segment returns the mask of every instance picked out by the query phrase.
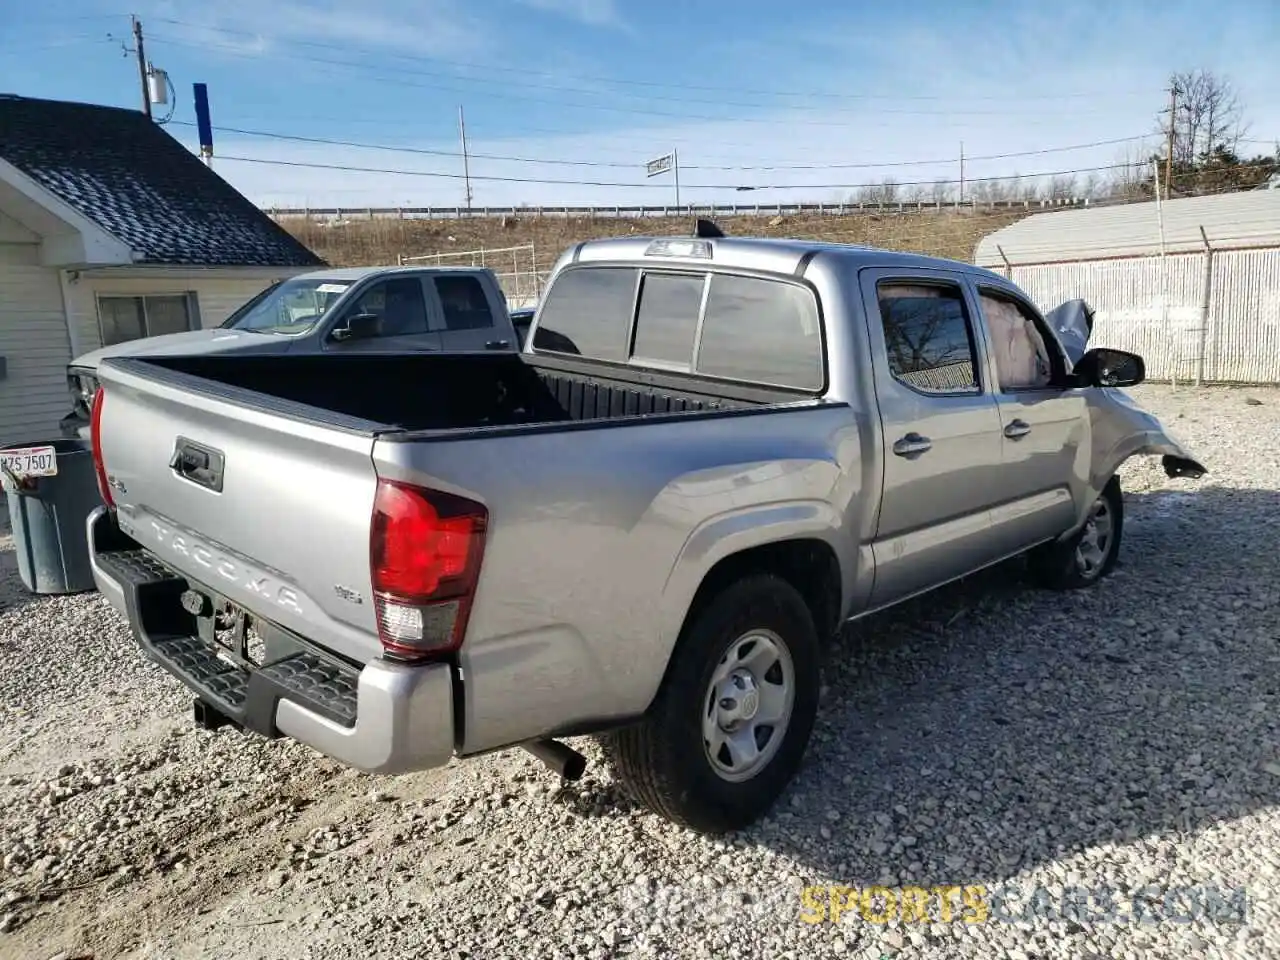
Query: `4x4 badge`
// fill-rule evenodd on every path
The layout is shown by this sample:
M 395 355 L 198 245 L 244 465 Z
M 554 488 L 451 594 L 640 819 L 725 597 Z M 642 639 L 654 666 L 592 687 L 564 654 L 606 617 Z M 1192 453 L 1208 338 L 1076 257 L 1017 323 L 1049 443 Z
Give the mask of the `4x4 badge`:
M 362 604 L 363 599 L 360 593 L 350 588 L 340 585 L 334 585 L 333 589 L 338 596 L 350 602 L 357 604 Z

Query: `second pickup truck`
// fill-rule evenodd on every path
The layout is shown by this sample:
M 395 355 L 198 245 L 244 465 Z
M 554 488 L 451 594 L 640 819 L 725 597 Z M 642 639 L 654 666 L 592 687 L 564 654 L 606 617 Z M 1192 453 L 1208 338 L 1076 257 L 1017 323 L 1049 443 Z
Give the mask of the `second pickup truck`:
M 1205 468 L 1118 389 L 1143 379 L 1142 358 L 1110 349 L 1086 351 L 1088 310 L 1056 310 L 1051 325 L 1008 279 L 963 263 L 839 245 L 731 238 L 633 238 L 582 243 L 558 262 L 522 355 L 108 357 L 92 408 L 94 457 L 106 506 L 89 517 L 95 576 L 101 592 L 128 618 L 144 650 L 194 691 L 198 720 L 295 738 L 359 770 L 395 774 L 523 744 L 566 772 L 575 755 L 552 737 L 599 733 L 631 792 L 654 811 L 703 832 L 746 826 L 772 804 L 799 767 L 816 718 L 823 643 L 845 622 L 1021 553 L 1048 588 L 1093 586 L 1116 564 L 1124 522 L 1117 468 L 1133 454 L 1161 455 L 1169 475 L 1201 476 Z

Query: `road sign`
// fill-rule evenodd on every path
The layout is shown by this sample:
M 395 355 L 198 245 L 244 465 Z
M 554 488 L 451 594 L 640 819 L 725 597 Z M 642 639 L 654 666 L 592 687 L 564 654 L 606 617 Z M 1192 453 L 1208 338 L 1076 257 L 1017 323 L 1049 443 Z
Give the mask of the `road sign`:
M 674 154 L 667 155 L 650 161 L 645 164 L 646 175 L 650 177 L 671 171 L 674 164 Z

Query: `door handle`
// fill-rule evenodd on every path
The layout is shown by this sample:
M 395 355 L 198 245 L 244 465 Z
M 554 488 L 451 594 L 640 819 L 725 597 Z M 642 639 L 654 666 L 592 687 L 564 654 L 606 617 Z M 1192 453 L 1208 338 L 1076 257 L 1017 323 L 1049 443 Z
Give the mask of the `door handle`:
M 1019 419 L 1015 419 L 1006 426 L 1003 432 L 1005 437 L 1017 440 L 1031 432 L 1031 427 L 1023 421 Z
M 893 444 L 893 453 L 898 456 L 907 457 L 917 456 L 931 449 L 932 445 L 931 441 L 915 432 L 911 432 Z
M 501 350 L 508 349 L 511 343 L 507 340 L 493 340 L 486 343 L 484 348 L 491 350 Z

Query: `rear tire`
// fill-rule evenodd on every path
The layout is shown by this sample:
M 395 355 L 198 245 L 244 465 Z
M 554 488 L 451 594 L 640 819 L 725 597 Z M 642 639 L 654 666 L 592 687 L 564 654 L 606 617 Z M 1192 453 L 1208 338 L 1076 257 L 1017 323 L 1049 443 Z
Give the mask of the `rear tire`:
M 702 606 L 682 632 L 662 687 L 643 721 L 608 735 L 605 745 L 627 792 L 644 807 L 676 823 L 704 833 L 719 833 L 747 826 L 768 810 L 792 779 L 804 755 L 816 717 L 819 687 L 819 644 L 813 616 L 797 589 L 773 574 L 753 574 L 728 586 Z
M 1113 475 L 1091 508 L 1089 518 L 1081 529 L 1068 540 L 1037 548 L 1030 556 L 1030 566 L 1035 579 L 1044 587 L 1055 590 L 1080 589 L 1093 586 L 1110 573 L 1117 562 L 1123 531 L 1123 497 L 1119 477 Z

